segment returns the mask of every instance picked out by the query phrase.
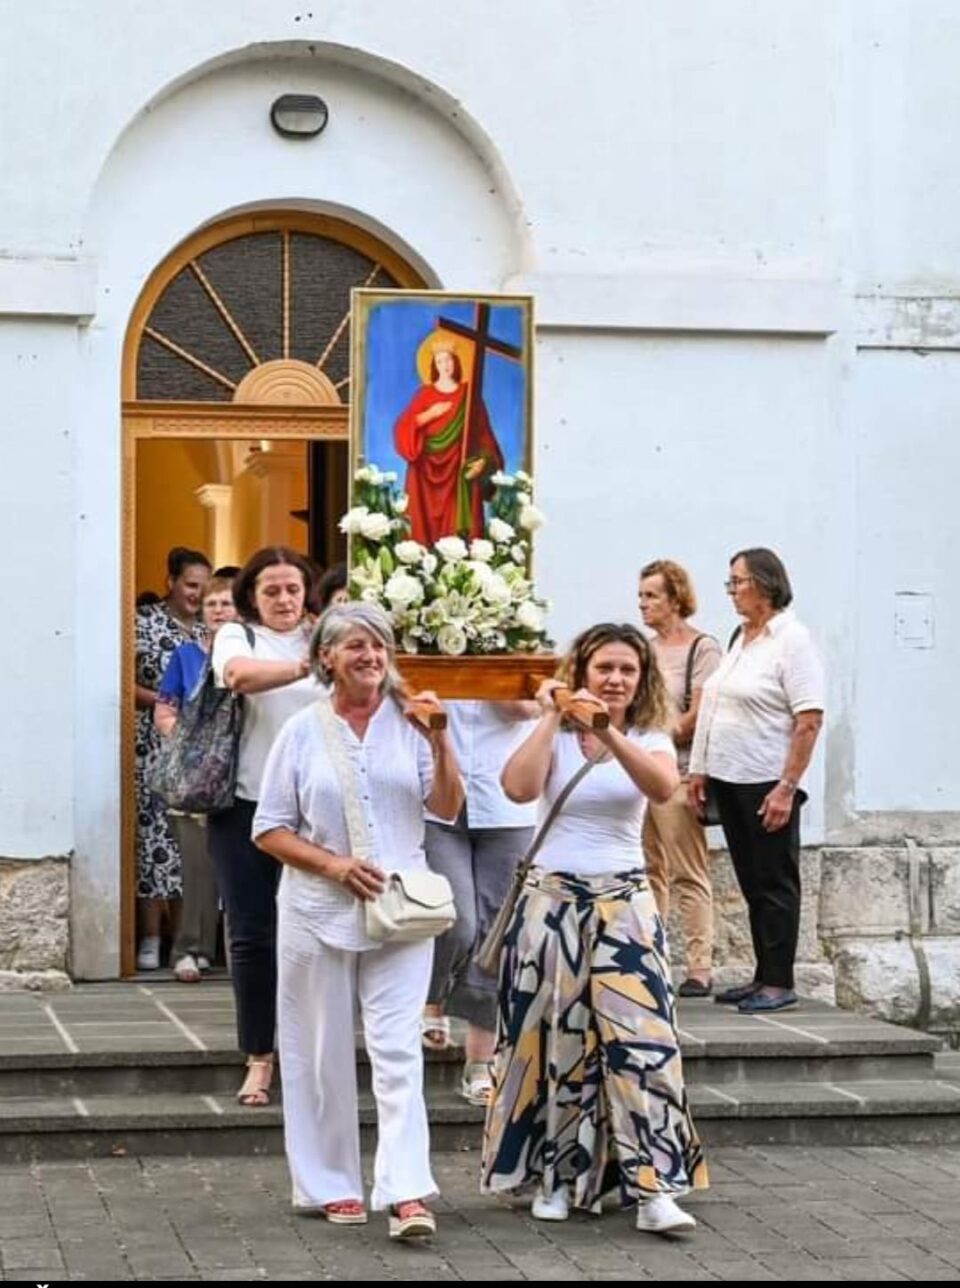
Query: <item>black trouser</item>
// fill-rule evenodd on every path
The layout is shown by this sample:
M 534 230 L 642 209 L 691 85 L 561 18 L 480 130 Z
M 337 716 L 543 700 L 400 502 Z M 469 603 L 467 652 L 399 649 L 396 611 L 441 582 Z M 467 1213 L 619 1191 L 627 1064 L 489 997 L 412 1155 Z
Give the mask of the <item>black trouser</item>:
M 273 1052 L 275 1044 L 277 976 L 276 951 L 276 894 L 282 866 L 251 843 L 251 829 L 256 803 L 238 798 L 231 809 L 208 816 L 209 847 L 227 920 L 232 980 L 235 997 L 239 1048 L 245 1053 L 261 1055 Z
M 786 826 L 775 832 L 764 831 L 758 811 L 764 798 L 777 783 L 735 784 L 711 779 L 721 823 L 741 891 L 748 906 L 751 932 L 756 961 L 755 980 L 757 984 L 794 989 L 793 970 L 799 933 L 801 899 L 799 814 L 805 793 L 795 792 L 792 814 Z

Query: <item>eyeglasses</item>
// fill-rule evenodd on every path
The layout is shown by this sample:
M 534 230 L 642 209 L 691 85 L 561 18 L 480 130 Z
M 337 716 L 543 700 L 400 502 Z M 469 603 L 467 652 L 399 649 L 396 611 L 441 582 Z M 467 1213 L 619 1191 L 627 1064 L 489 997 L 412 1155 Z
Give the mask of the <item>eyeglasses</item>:
M 747 584 L 753 581 L 752 575 L 744 577 L 732 577 L 724 582 L 724 587 L 727 592 L 735 591 L 739 586 Z

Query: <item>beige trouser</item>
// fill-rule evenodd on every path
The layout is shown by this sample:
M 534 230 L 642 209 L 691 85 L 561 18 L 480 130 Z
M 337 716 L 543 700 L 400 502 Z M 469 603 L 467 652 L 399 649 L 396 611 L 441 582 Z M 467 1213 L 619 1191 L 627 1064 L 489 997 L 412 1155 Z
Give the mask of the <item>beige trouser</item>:
M 648 803 L 643 834 L 643 843 L 648 877 L 662 920 L 668 921 L 671 891 L 675 896 L 685 942 L 687 970 L 709 973 L 712 965 L 713 931 L 713 896 L 705 831 L 687 802 L 687 784 L 683 781 L 669 801 L 663 804 Z

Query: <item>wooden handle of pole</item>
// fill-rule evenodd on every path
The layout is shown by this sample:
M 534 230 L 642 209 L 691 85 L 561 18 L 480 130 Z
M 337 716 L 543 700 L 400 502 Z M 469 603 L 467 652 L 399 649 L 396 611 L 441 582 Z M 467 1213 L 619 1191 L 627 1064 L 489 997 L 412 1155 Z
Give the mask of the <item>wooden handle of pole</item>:
M 554 704 L 562 714 L 593 730 L 606 730 L 610 722 L 609 714 L 598 700 L 590 698 L 575 698 L 567 687 L 560 687 L 552 690 L 551 695 Z
M 436 701 L 428 698 L 414 698 L 408 686 L 404 685 L 397 690 L 399 696 L 404 705 L 404 714 L 414 719 L 425 729 L 432 731 L 441 731 L 447 728 L 447 714 Z

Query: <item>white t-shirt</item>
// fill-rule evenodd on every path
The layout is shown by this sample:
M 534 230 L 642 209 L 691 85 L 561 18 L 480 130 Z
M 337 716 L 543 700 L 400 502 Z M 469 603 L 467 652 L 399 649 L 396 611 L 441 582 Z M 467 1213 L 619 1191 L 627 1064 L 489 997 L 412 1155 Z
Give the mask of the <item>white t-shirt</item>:
M 373 861 L 386 871 L 424 869 L 424 802 L 432 787 L 433 761 L 428 742 L 406 721 L 391 698 L 384 699 L 360 740 L 345 720 L 337 719 L 359 787 L 360 803 L 370 836 Z M 341 856 L 352 853 L 343 802 L 316 702 L 286 721 L 267 759 L 252 831 L 254 838 L 274 828 L 284 828 Z M 365 935 L 362 903 L 348 889 L 329 879 L 284 864 L 280 893 L 281 905 L 308 919 L 318 937 L 329 945 L 354 950 L 379 947 Z
M 823 711 L 825 702 L 823 667 L 807 629 L 788 608 L 772 617 L 758 637 L 745 646 L 742 632 L 716 670 L 704 683 L 690 762 L 690 772 L 732 783 L 762 783 L 778 780 L 783 772 L 797 714 L 811 710 Z
M 286 720 L 316 698 L 319 690 L 317 682 L 311 675 L 295 682 L 264 692 L 245 695 L 243 725 L 239 751 L 236 795 L 242 799 L 255 801 L 259 798 L 260 782 L 267 757 L 273 742 Z M 230 661 L 237 658 L 248 658 L 263 661 L 300 662 L 306 654 L 310 636 L 309 628 L 304 626 L 288 632 L 278 632 L 258 624 L 251 625 L 255 638 L 255 648 L 251 648 L 243 624 L 227 623 L 220 628 L 215 637 L 212 660 L 217 685 L 224 688 L 224 670 Z
M 535 721 L 512 721 L 504 718 L 493 703 L 480 701 L 450 701 L 443 703 L 448 717 L 448 730 L 464 783 L 466 796 L 467 825 L 471 828 L 512 828 L 533 827 L 536 817 L 536 803 L 518 804 L 508 799 L 500 783 L 501 772 L 515 749 L 530 733 Z M 431 821 L 445 822 L 427 814 Z
M 585 876 L 602 876 L 643 868 L 642 832 L 647 799 L 615 758 L 594 765 L 573 791 L 553 824 L 535 860 L 536 866 L 547 871 L 567 872 Z M 551 766 L 540 806 L 541 822 L 559 794 L 585 762 L 577 732 L 560 732 L 555 739 Z M 676 756 L 672 738 L 663 731 L 631 732 L 628 737 L 648 752 L 665 752 L 674 760 Z

